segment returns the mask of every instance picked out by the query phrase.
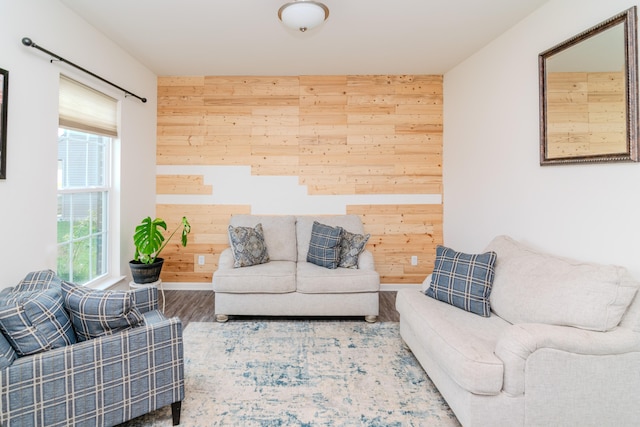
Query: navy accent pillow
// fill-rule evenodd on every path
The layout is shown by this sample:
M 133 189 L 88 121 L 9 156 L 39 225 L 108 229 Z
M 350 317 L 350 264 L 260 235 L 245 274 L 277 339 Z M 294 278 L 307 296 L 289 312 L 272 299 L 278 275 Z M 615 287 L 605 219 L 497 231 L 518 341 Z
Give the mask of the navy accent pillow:
M 484 317 L 490 317 L 490 309 L 489 298 L 495 272 L 494 264 L 498 255 L 494 252 L 488 252 L 480 254 L 468 254 L 438 245 L 436 251 L 436 258 L 431 283 L 425 294 L 430 297 Z
M 144 318 L 134 304 L 133 292 L 127 291 L 97 290 L 79 286 L 63 281 L 62 286 L 64 297 L 65 308 L 69 311 L 72 324 L 75 330 L 78 341 L 85 341 L 105 335 L 109 335 L 143 324 Z
M 311 238 L 307 257 L 307 261 L 316 265 L 335 270 L 338 266 L 340 251 L 340 242 L 343 229 L 340 227 L 333 227 L 314 221 L 312 228 Z

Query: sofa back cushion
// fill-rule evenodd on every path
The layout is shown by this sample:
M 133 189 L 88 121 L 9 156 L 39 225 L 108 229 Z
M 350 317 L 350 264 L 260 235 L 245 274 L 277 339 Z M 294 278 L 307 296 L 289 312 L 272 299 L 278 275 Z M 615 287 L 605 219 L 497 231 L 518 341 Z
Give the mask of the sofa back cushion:
M 297 258 L 296 247 L 296 218 L 293 216 L 263 215 L 252 215 L 240 214 L 238 215 L 233 215 L 230 220 L 230 225 L 234 227 L 255 227 L 258 223 L 262 224 L 264 240 L 270 261 L 291 261 L 295 262 Z
M 511 323 L 541 323 L 565 326 L 569 326 L 598 331 L 607 331 L 617 326 L 635 295 L 639 284 L 629 278 L 627 271 L 623 267 L 576 261 L 537 251 L 506 236 L 498 236 L 490 243 L 486 250 L 496 252 L 495 275 L 490 299 L 491 309 L 499 316 Z
M 312 231 L 314 221 L 333 227 L 340 227 L 349 232 L 357 234 L 364 234 L 364 227 L 358 215 L 329 215 L 327 216 L 298 216 L 296 225 L 297 245 L 297 261 L 306 263 Z

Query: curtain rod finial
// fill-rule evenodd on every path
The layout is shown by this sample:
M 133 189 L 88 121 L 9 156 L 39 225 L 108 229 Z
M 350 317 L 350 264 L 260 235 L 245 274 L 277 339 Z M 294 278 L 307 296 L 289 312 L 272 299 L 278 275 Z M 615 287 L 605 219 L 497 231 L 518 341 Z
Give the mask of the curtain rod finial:
M 29 38 L 27 37 L 23 37 L 22 40 L 23 45 L 28 46 L 32 46 L 36 44 Z

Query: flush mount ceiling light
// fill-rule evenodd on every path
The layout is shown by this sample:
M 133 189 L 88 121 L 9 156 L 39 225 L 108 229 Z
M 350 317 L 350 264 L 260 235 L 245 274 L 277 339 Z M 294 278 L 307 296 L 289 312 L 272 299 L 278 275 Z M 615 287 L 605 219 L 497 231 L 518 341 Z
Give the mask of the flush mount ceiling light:
M 307 0 L 298 0 L 284 4 L 278 11 L 278 17 L 286 27 L 304 32 L 313 28 L 323 23 L 329 17 L 329 10 L 327 6 L 319 2 Z

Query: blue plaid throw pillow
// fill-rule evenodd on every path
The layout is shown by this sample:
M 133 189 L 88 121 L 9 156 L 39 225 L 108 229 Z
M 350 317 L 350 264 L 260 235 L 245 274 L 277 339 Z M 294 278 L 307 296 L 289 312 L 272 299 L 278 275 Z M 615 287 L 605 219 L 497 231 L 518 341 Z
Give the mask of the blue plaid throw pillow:
M 42 270 L 38 271 L 34 271 L 29 273 L 16 285 L 15 290 L 24 291 L 32 291 L 51 288 L 54 287 L 61 289 L 61 279 L 51 270 Z
M 84 341 L 111 334 L 140 325 L 144 322 L 143 316 L 135 306 L 131 291 L 124 291 L 96 290 L 78 286 L 63 281 L 62 286 L 64 297 L 65 308 L 69 311 L 71 319 L 78 341 Z
M 336 269 L 338 266 L 340 251 L 340 244 L 342 232 L 342 227 L 333 227 L 314 221 L 312 228 L 312 232 L 307 257 L 307 262 L 331 269 Z
M 75 343 L 76 339 L 69 317 L 63 306 L 63 298 L 61 289 L 55 285 L 48 289 L 44 287 L 34 290 L 22 290 L 18 288 L 8 288 L 0 294 L 0 330 L 19 356 L 29 355 Z
M 437 246 L 435 263 L 431 283 L 425 294 L 428 296 L 484 317 L 490 317 L 490 310 L 489 299 L 495 271 L 494 266 L 497 256 L 495 252 L 490 252 L 479 254 L 467 254 L 442 246 Z

